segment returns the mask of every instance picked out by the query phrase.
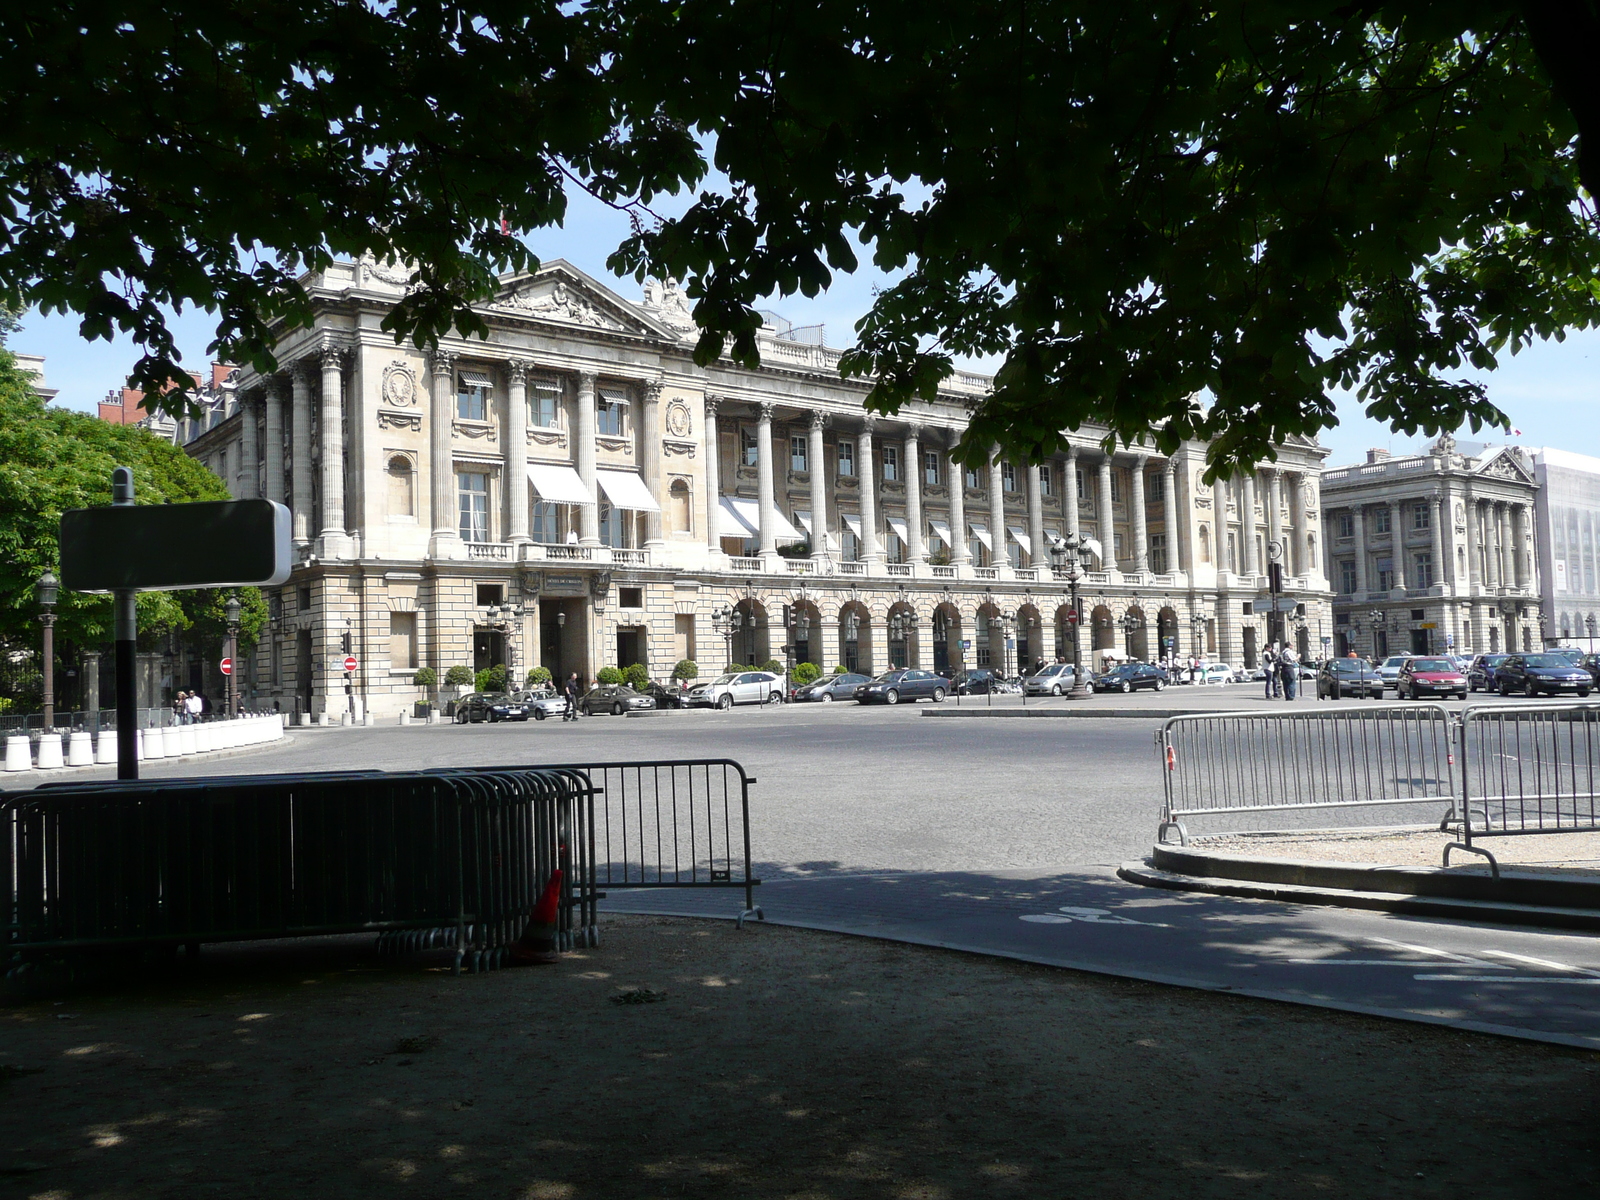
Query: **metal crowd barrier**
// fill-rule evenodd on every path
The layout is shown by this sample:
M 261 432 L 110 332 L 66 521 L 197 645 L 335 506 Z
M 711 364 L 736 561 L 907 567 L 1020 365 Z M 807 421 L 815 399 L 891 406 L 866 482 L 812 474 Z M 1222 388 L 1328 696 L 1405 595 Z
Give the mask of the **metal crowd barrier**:
M 1168 830 L 1177 831 L 1181 844 L 1188 845 L 1187 818 L 1273 811 L 1362 808 L 1430 803 L 1451 806 L 1456 793 L 1452 719 L 1444 707 L 1430 703 L 1326 711 L 1252 712 L 1179 716 L 1166 720 L 1155 737 L 1163 759 L 1164 799 L 1157 841 L 1165 841 Z
M 1461 805 L 1441 823 L 1441 831 L 1454 830 L 1460 840 L 1445 847 L 1445 865 L 1453 848 L 1484 856 L 1497 876 L 1499 865 L 1491 853 L 1472 844 L 1475 838 L 1600 830 L 1600 781 L 1597 777 L 1597 755 L 1600 751 L 1600 705 L 1530 705 L 1492 704 L 1469 707 L 1460 717 L 1460 738 L 1463 754 Z
M 601 891 L 652 888 L 717 888 L 744 889 L 744 906 L 736 921 L 741 926 L 747 917 L 765 918 L 754 898 L 754 888 L 762 882 L 752 874 L 748 788 L 757 781 L 732 759 L 568 764 L 556 769 L 575 771 L 591 781 L 595 797 L 592 829 L 596 887 Z
M 522 934 L 554 869 L 564 872 L 556 938 L 559 948 L 593 944 L 594 844 L 588 779 L 559 767 L 390 773 L 362 772 L 68 784 L 0 795 L 0 896 L 5 902 L 0 946 L 14 959 L 38 951 L 164 945 L 374 931 L 383 949 L 454 948 L 456 969 L 483 970 L 504 964 L 509 946 Z

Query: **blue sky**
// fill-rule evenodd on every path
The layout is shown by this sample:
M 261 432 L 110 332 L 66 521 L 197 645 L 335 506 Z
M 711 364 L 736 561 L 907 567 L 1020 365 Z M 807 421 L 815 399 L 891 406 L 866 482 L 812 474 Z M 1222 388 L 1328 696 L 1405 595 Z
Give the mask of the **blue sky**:
M 1564 343 L 1539 343 L 1516 356 L 1506 356 L 1500 369 L 1485 376 L 1491 399 L 1509 415 L 1524 445 L 1547 445 L 1600 457 L 1600 330 L 1571 334 Z M 76 318 L 28 314 L 9 344 L 17 352 L 46 355 L 46 381 L 60 391 L 58 404 L 88 410 L 110 390 L 118 388 L 138 355 L 128 340 L 87 342 L 78 336 Z M 572 202 L 566 229 L 545 231 L 529 240 L 542 259 L 563 258 L 635 299 L 640 290 L 632 280 L 618 280 L 605 269 L 606 257 L 628 233 L 627 218 L 581 195 Z M 873 290 L 888 278 L 867 266 L 852 276 L 840 276 L 826 293 L 816 298 L 790 297 L 767 305 L 798 325 L 825 324 L 829 345 L 848 345 L 855 321 L 871 306 Z M 1372 446 L 1400 454 L 1422 447 L 1429 439 L 1402 436 L 1367 418 L 1348 396 L 1339 405 L 1340 426 L 1323 433 L 1331 465 L 1360 461 Z M 186 365 L 202 366 L 213 323 L 209 315 L 190 311 L 177 317 L 174 325 Z M 1457 436 L 1473 440 L 1513 440 L 1462 430 Z

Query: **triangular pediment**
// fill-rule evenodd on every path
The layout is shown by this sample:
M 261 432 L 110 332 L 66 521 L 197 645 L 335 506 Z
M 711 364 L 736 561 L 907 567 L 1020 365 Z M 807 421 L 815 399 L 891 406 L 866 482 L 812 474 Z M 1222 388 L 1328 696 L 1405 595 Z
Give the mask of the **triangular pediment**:
M 1489 451 L 1479 459 L 1473 473 L 1483 477 L 1508 479 L 1524 483 L 1532 484 L 1536 482 L 1530 468 L 1512 447 L 1498 447 Z
M 543 263 L 537 272 L 508 277 L 502 281 L 502 288 L 488 307 L 495 311 L 608 332 L 669 341 L 678 341 L 678 334 L 582 271 L 562 259 Z

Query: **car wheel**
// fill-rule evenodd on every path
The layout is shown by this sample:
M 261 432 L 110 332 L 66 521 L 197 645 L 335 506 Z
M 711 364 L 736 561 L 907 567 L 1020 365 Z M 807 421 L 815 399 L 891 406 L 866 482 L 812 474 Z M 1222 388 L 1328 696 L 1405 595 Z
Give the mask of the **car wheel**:
M 1156 680 L 1153 685 L 1153 690 L 1158 692 L 1162 690 L 1164 686 L 1164 681 Z
M 781 704 L 783 700 L 782 692 L 773 691 L 767 696 L 767 703 L 776 704 Z
M 822 693 L 820 699 L 822 703 L 832 703 L 835 699 L 831 692 L 826 691 Z
M 733 705 L 733 699 L 731 694 L 724 694 L 717 702 L 718 709 L 725 711 L 730 709 Z
M 1063 693 L 1059 684 L 1052 687 L 1052 696 L 1059 698 Z
M 539 708 L 534 710 L 533 716 L 535 720 L 542 721 L 546 719 L 547 715 L 544 709 Z
M 1592 689 L 1586 688 L 1580 688 L 1578 692 L 1579 698 L 1587 698 L 1589 695 Z
M 885 702 L 890 705 L 895 705 L 899 703 L 900 696 L 897 690 L 891 689 L 885 695 Z
M 1131 692 L 1132 686 L 1130 682 L 1125 679 L 1121 684 L 1120 689 L 1124 694 Z
M 1539 694 L 1537 687 L 1531 679 L 1525 683 L 1525 695 L 1529 698 L 1537 698 Z
M 935 704 L 943 703 L 946 695 L 945 689 L 941 688 L 935 688 L 932 694 L 932 699 Z M 1587 695 L 1586 691 L 1580 694 Z
M 464 710 L 457 713 L 455 719 L 457 724 L 468 724 L 468 715 Z

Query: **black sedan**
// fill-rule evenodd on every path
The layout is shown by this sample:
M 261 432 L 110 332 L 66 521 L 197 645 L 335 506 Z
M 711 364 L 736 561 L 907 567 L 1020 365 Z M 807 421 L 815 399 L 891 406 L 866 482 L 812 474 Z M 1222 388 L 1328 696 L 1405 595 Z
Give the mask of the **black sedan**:
M 1497 690 L 1496 669 L 1511 656 L 1506 654 L 1481 654 L 1474 658 L 1467 672 L 1469 690 L 1491 692 Z
M 1600 654 L 1591 653 L 1585 655 L 1578 665 L 1588 671 L 1597 684 L 1600 684 Z
M 995 690 L 1000 678 L 997 672 L 989 668 L 980 667 L 957 672 L 950 682 L 950 690 L 959 695 L 986 695 Z
M 856 687 L 853 698 L 859 703 L 883 703 L 891 705 L 930 698 L 934 703 L 943 703 L 950 683 L 941 676 L 928 671 L 913 669 L 898 669 L 886 673 Z
M 1324 663 L 1317 675 L 1317 697 L 1335 699 L 1349 697 L 1382 699 L 1384 692 L 1384 683 L 1376 670 L 1367 660 L 1356 658 L 1330 659 Z
M 678 709 L 684 707 L 684 697 L 686 693 L 681 690 L 665 686 L 655 681 L 651 681 L 638 693 L 654 700 L 656 709 Z
M 514 720 L 527 721 L 529 710 L 506 693 L 472 693 L 456 701 L 455 722 L 461 724 Z
M 854 699 L 856 688 L 871 681 L 867 675 L 855 673 L 844 673 L 821 677 L 811 683 L 795 688 L 792 698 L 798 702 L 830 702 Z
M 640 694 L 625 684 L 601 684 L 590 690 L 579 701 L 580 712 L 584 715 L 591 716 L 602 713 L 620 716 L 631 710 L 650 710 L 656 707 L 656 701 L 649 696 Z
M 1552 695 L 1573 693 L 1586 698 L 1594 687 L 1594 679 L 1587 670 L 1574 665 L 1569 656 L 1551 653 L 1545 654 L 1513 655 L 1500 664 L 1495 671 L 1496 684 L 1501 697 L 1517 690 L 1531 697 L 1543 693 Z
M 1141 688 L 1160 691 L 1167 682 L 1165 672 L 1158 667 L 1149 664 L 1129 663 L 1120 665 L 1091 679 L 1090 684 L 1093 691 L 1098 692 L 1114 691 L 1126 693 Z

